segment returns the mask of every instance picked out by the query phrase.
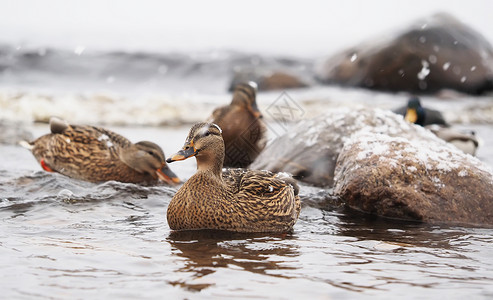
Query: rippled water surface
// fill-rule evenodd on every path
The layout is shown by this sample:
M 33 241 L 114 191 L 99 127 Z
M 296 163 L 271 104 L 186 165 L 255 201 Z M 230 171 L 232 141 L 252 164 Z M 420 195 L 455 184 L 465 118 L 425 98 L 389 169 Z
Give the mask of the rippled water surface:
M 228 298 L 316 299 L 393 298 L 410 298 L 487 299 L 493 297 L 493 229 L 473 227 L 456 227 L 385 221 L 349 211 L 344 208 L 323 189 L 302 186 L 303 206 L 301 216 L 292 235 L 252 235 L 211 232 L 171 232 L 166 221 L 166 209 L 175 190 L 164 185 L 151 187 L 113 182 L 92 184 L 41 171 L 31 154 L 20 147 L 3 145 L 0 149 L 3 158 L 0 174 L 0 286 L 4 299 L 21 298 L 75 299 L 80 298 L 157 298 L 161 299 Z M 148 139 L 158 142 L 169 155 L 180 147 L 188 130 L 187 126 L 174 128 L 117 128 L 133 141 Z M 188 160 L 170 165 L 177 174 L 185 179 L 193 174 L 196 162 Z M 492 157 L 489 145 L 478 156 L 489 163 Z M 47 125 L 38 125 L 32 129 L 36 137 L 48 131 Z M 490 132 L 490 127 L 483 127 L 483 133 Z

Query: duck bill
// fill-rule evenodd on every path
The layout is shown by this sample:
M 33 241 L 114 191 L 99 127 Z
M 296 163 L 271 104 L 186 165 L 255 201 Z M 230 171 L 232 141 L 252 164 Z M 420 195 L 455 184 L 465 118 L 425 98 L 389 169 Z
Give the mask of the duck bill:
M 155 171 L 158 177 L 158 178 L 165 182 L 169 184 L 177 184 L 181 183 L 181 181 L 177 176 L 167 165 L 168 164 L 164 164 L 162 168 Z
M 178 152 L 167 159 L 166 162 L 169 163 L 176 161 L 184 160 L 190 157 L 194 156 L 198 153 L 196 149 L 192 146 L 188 146 L 188 149 L 187 147 L 183 147 L 185 148 L 178 151 Z
M 250 111 L 255 118 L 262 118 L 262 114 L 259 109 L 255 101 L 251 107 L 250 105 Z
M 418 119 L 417 112 L 415 109 L 407 109 L 406 115 L 405 116 L 405 120 L 412 123 L 415 123 L 417 120 Z

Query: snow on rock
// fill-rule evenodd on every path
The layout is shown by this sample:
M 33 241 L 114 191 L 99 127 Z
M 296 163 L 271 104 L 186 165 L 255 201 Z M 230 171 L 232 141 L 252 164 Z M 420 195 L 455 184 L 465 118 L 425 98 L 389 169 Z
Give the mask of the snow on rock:
M 358 210 L 386 217 L 431 222 L 441 222 L 487 224 L 493 224 L 493 172 L 479 160 L 452 147 L 438 139 L 404 138 L 385 134 L 376 128 L 368 128 L 354 133 L 343 147 L 337 161 L 334 180 L 334 191 L 347 205 Z
M 337 158 L 343 146 L 356 131 L 369 131 L 407 139 L 417 138 L 426 141 L 430 140 L 437 141 L 436 136 L 421 127 L 410 124 L 403 120 L 402 116 L 396 115 L 390 111 L 365 107 L 358 108 L 345 108 L 333 109 L 315 118 L 301 121 L 287 132 L 273 140 L 251 165 L 251 169 L 265 169 L 277 172 L 284 171 L 292 174 L 296 178 L 302 181 L 319 186 L 332 186 L 335 166 Z M 381 148 L 371 150 L 382 152 L 386 151 L 386 146 L 381 144 Z M 362 158 L 370 154 L 363 151 L 358 156 Z

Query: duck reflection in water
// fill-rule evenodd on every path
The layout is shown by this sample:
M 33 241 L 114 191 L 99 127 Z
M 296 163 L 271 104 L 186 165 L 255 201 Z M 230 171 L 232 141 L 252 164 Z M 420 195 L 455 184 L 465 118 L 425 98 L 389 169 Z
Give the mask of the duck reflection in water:
M 295 244 L 290 241 L 296 237 L 291 234 L 236 233 L 232 232 L 215 230 L 192 230 L 188 231 L 172 231 L 166 241 L 173 247 L 172 254 L 186 259 L 185 266 L 177 271 L 191 275 L 182 280 L 171 283 L 193 291 L 199 291 L 215 284 L 214 279 L 206 280 L 206 276 L 214 273 L 221 268 L 228 268 L 235 266 L 249 272 L 277 277 L 288 278 L 278 271 L 294 269 L 285 263 L 291 261 L 300 254 Z M 272 270 L 276 270 L 275 274 L 268 274 Z M 286 258 L 285 262 L 282 258 Z

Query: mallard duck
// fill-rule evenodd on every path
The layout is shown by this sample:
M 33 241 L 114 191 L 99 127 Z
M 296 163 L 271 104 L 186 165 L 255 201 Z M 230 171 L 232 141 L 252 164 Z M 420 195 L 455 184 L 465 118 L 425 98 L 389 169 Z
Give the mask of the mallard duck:
M 449 127 L 443 116 L 439 111 L 423 107 L 418 97 L 411 97 L 408 101 L 408 105 L 394 110 L 393 112 L 404 116 L 405 119 L 410 122 L 421 126 L 425 126 L 433 124 L 436 124 Z
M 195 155 L 197 163 L 197 171 L 178 191 L 172 199 L 168 207 L 167 214 L 168 223 L 171 229 L 178 230 L 212 229 L 239 232 L 273 232 L 282 233 L 291 231 L 300 214 L 300 199 L 298 195 L 299 189 L 295 180 L 285 174 L 277 174 L 267 171 L 259 171 L 240 169 L 228 169 L 223 171 L 224 149 L 224 143 L 219 125 L 211 123 L 197 123 L 191 129 L 182 149 L 167 159 L 167 163 L 186 159 Z
M 428 129 L 441 139 L 452 144 L 456 147 L 461 150 L 465 153 L 472 155 L 476 155 L 476 153 L 479 143 L 474 131 L 468 132 L 463 132 L 450 128 L 437 125 L 430 125 L 425 127 Z
M 422 107 L 419 98 L 415 97 L 410 98 L 406 107 L 401 107 L 393 112 L 403 115 L 407 121 L 427 128 L 441 139 L 452 144 L 467 154 L 475 155 L 477 148 L 479 144 L 474 132 L 470 133 L 465 133 L 452 129 L 439 111 Z
M 51 117 L 50 124 L 51 133 L 44 135 L 29 143 L 24 141 L 20 144 L 31 150 L 34 156 L 46 172 L 57 172 L 70 177 L 92 182 L 99 182 L 112 180 L 131 183 L 153 183 L 160 179 L 169 184 L 180 183 L 178 177 L 170 170 L 165 161 L 165 156 L 162 150 L 157 144 L 147 141 L 142 141 L 134 144 L 124 137 L 107 129 L 91 126 L 70 125 L 63 120 Z
M 254 160 L 264 148 L 266 144 L 266 128 L 263 122 L 261 121 L 262 115 L 258 108 L 256 101 L 256 84 L 253 82 L 238 84 L 235 88 L 233 94 L 233 99 L 229 105 L 215 109 L 208 121 L 217 124 L 223 131 L 222 135 L 225 143 L 225 151 L 224 166 L 231 167 L 246 167 L 251 164 Z

